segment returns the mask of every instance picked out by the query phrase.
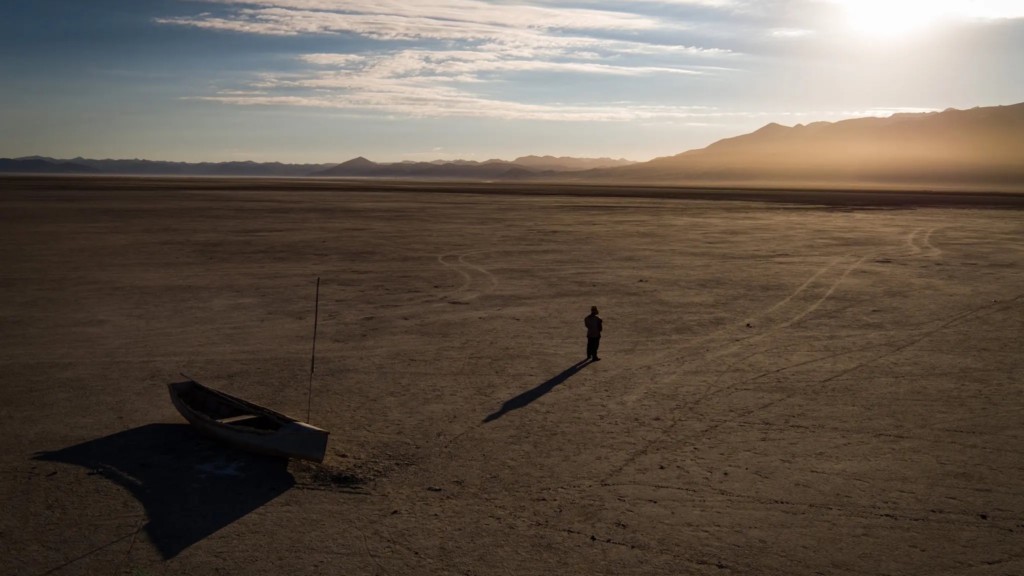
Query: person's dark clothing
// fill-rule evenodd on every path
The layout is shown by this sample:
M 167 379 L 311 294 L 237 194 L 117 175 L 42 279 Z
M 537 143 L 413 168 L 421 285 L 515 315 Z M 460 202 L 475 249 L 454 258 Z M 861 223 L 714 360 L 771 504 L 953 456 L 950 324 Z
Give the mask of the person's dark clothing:
M 603 325 L 602 319 L 595 313 L 592 313 L 585 318 L 584 322 L 587 329 L 587 359 L 592 358 L 598 360 L 597 356 Z

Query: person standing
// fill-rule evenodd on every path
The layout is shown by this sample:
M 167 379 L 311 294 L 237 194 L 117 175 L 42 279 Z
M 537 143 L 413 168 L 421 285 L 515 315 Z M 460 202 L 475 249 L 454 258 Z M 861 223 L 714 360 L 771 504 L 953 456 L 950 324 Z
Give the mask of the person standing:
M 591 359 L 598 362 L 600 359 L 597 355 L 601 337 L 603 321 L 598 315 L 598 308 L 592 305 L 590 315 L 584 318 L 584 323 L 587 329 L 587 359 Z

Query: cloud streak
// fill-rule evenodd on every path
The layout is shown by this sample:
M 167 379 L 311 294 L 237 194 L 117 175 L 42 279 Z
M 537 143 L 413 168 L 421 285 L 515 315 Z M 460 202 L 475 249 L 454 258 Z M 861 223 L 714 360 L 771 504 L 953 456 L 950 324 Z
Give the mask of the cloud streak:
M 453 88 L 405 83 L 379 83 L 370 88 L 347 94 L 334 93 L 297 95 L 272 95 L 255 91 L 249 94 L 235 92 L 195 98 L 200 100 L 247 106 L 296 106 L 380 114 L 397 118 L 434 118 L 449 117 L 571 122 L 619 122 L 658 119 L 695 119 L 731 116 L 735 114 L 718 112 L 700 107 L 635 105 L 630 103 L 599 105 L 537 104 L 486 98 Z
M 550 104 L 525 103 L 484 97 L 452 87 L 440 86 L 421 81 L 409 82 L 381 81 L 352 83 L 350 92 L 322 91 L 298 95 L 289 95 L 258 90 L 246 91 L 224 91 L 212 96 L 201 96 L 194 99 L 243 106 L 294 106 L 379 115 L 395 119 L 408 118 L 467 118 L 530 121 L 585 122 L 672 122 L 695 126 L 756 119 L 789 120 L 793 123 L 826 120 L 837 120 L 869 116 L 885 117 L 900 112 L 923 112 L 935 110 L 926 108 L 881 108 L 835 111 L 808 111 L 800 113 L 733 111 L 704 106 L 649 105 L 626 102 L 586 105 L 558 103 Z
M 485 84 L 512 84 L 528 75 L 557 75 L 562 80 L 581 76 L 635 78 L 701 77 L 729 72 L 728 62 L 740 56 L 728 50 L 667 42 L 644 41 L 639 32 L 672 31 L 672 27 L 654 17 L 621 11 L 526 4 L 497 4 L 475 0 L 425 0 L 412 3 L 392 0 L 203 0 L 224 9 L 218 13 L 206 12 L 193 16 L 156 19 L 157 23 L 245 34 L 287 36 L 310 35 L 348 35 L 364 39 L 359 52 L 303 54 L 295 58 L 296 67 L 288 73 L 264 74 L 231 93 L 223 92 L 201 99 L 237 105 L 295 106 L 354 110 L 358 113 L 415 116 L 459 116 L 515 119 L 612 121 L 661 117 L 686 117 L 689 108 L 633 106 L 621 102 L 574 107 L 557 102 L 545 104 L 487 97 L 482 91 Z M 700 6 L 732 5 L 728 0 L 699 0 Z
M 571 84 L 573 78 L 623 79 L 654 90 L 673 78 L 697 83 L 734 73 L 745 61 L 744 54 L 721 48 L 709 48 L 665 40 L 672 37 L 686 38 L 695 21 L 657 16 L 639 11 L 640 7 L 716 13 L 755 14 L 767 9 L 764 5 L 744 0 L 665 0 L 655 3 L 623 3 L 615 10 L 603 9 L 608 3 L 580 0 L 565 8 L 557 0 L 517 3 L 496 3 L 474 0 L 198 0 L 218 9 L 193 16 L 158 19 L 158 23 L 237 33 L 284 36 L 317 35 L 345 35 L 363 40 L 354 51 L 341 53 L 312 52 L 295 56 L 290 71 L 258 74 L 248 82 L 191 99 L 241 106 L 300 107 L 348 111 L 357 115 L 399 118 L 453 117 L 576 122 L 671 121 L 699 123 L 758 116 L 744 113 L 731 113 L 705 106 L 601 98 L 600 94 L 564 90 L 550 102 L 519 96 L 518 86 L 543 85 L 538 78 L 554 78 L 560 84 Z M 764 29 L 765 36 L 789 40 L 813 34 L 812 29 L 775 27 Z
M 624 102 L 602 105 L 571 105 L 564 103 L 537 104 L 484 96 L 470 91 L 476 84 L 485 83 L 492 77 L 506 78 L 510 74 L 531 74 L 535 73 L 612 75 L 626 77 L 671 74 L 691 76 L 705 73 L 698 70 L 641 66 L 616 66 L 594 61 L 561 62 L 507 58 L 493 52 L 406 50 L 388 54 L 363 55 L 319 53 L 307 54 L 300 57 L 311 69 L 285 74 L 264 74 L 242 90 L 227 90 L 199 99 L 237 105 L 290 106 L 351 110 L 355 113 L 415 117 L 457 117 L 573 121 L 619 121 L 656 118 L 684 118 L 701 111 L 702 107 L 637 106 Z
M 657 20 L 640 15 L 613 11 L 572 8 L 551 8 L 519 4 L 492 4 L 476 0 L 443 0 L 408 2 L 356 0 L 343 2 L 323 0 L 205 0 L 206 2 L 234 7 L 226 16 L 216 16 L 209 12 L 190 17 L 158 18 L 159 23 L 256 34 L 284 35 L 349 33 L 380 40 L 416 40 L 420 39 L 461 40 L 501 39 L 514 31 L 593 30 L 635 31 L 655 29 L 660 25 Z
M 365 56 L 349 54 L 310 54 L 302 56 L 300 60 L 319 66 L 337 70 L 317 75 L 319 80 L 330 77 L 352 78 L 356 76 L 375 78 L 429 78 L 441 80 L 468 82 L 481 81 L 485 75 L 509 73 L 540 72 L 611 75 L 618 76 L 639 76 L 656 74 L 700 75 L 706 73 L 699 69 L 650 66 L 620 66 L 604 63 L 595 59 L 563 61 L 510 58 L 496 52 L 458 51 L 403 50 L 396 53 L 377 56 Z M 322 83 L 317 83 L 316 87 L 328 87 Z

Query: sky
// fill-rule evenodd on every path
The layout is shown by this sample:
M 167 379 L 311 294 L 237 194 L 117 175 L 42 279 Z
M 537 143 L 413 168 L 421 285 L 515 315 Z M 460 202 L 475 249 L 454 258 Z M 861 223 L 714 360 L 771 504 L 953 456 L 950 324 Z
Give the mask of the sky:
M 0 10 L 0 157 L 141 158 L 156 160 L 338 163 L 360 155 L 376 161 L 513 158 L 526 155 L 623 158 L 639 161 L 681 153 L 776 122 L 785 125 L 861 117 L 1024 102 L 1024 0 L 91 0 L 2 0 Z

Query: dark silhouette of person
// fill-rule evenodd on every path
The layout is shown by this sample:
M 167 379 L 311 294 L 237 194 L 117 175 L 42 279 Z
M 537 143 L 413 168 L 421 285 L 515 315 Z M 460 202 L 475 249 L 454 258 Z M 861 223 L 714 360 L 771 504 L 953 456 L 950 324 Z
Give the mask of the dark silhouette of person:
M 600 359 L 597 355 L 601 337 L 603 321 L 598 315 L 598 310 L 596 306 L 592 306 L 590 315 L 584 318 L 584 323 L 587 329 L 587 358 L 598 362 Z

